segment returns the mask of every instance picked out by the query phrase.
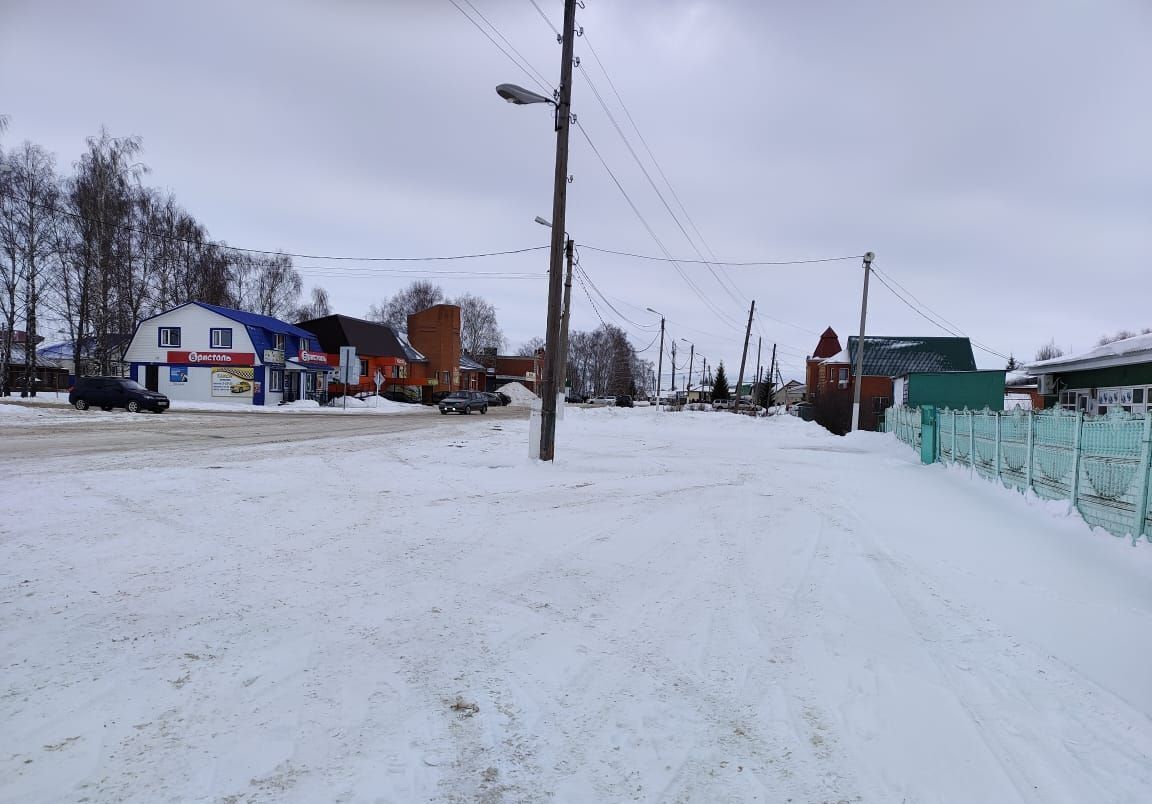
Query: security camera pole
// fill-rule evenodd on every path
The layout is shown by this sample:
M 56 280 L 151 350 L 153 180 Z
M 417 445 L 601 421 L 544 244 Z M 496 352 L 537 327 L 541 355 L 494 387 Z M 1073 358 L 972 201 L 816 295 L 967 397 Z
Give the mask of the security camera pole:
M 857 347 L 852 415 L 850 431 L 855 431 L 859 429 L 864 346 L 869 277 L 874 256 L 874 252 L 866 252 L 863 256 L 864 278 L 859 337 Z

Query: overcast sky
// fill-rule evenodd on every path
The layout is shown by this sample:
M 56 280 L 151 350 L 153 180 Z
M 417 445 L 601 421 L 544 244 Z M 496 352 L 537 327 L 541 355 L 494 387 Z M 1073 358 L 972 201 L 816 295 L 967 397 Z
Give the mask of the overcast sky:
M 1148 0 L 871 2 L 585 0 L 576 52 L 582 61 L 572 95 L 579 121 L 668 253 L 685 259 L 796 260 L 876 253 L 876 266 L 957 329 L 995 351 L 1027 359 L 1050 337 L 1066 350 L 1086 350 L 1106 331 L 1152 326 L 1152 4 Z M 234 245 L 312 254 L 392 256 L 449 255 L 546 245 L 549 233 L 532 219 L 551 216 L 555 138 L 546 106 L 510 107 L 493 93 L 498 82 L 537 87 L 448 0 L 100 0 L 0 0 L 0 112 L 12 118 L 5 146 L 29 139 L 47 147 L 67 170 L 97 128 L 142 137 L 150 184 L 168 189 L 218 238 Z M 615 307 L 599 314 L 629 331 L 638 349 L 649 345 L 659 328 L 648 306 L 667 316 L 669 337 L 693 341 L 701 353 L 737 372 L 749 299 L 758 304 L 752 342 L 779 343 L 785 376 L 798 376 L 821 331 L 829 324 L 843 337 L 858 330 L 862 272 L 859 259 L 811 265 L 715 268 L 684 264 L 695 291 L 672 265 L 583 250 L 582 267 Z M 517 256 L 447 263 L 345 266 L 339 277 L 318 260 L 296 260 L 307 285 L 328 288 L 336 311 L 356 316 L 420 275 L 437 281 L 449 295 L 469 291 L 493 301 L 512 349 L 545 329 L 547 250 Z M 651 255 L 664 255 L 578 130 L 573 129 L 567 228 L 578 244 Z M 470 0 L 552 86 L 558 82 L 561 49 L 531 0 Z M 946 335 L 873 280 L 867 331 L 887 335 Z M 687 232 L 704 239 L 691 244 L 644 176 L 592 91 L 595 85 Z M 573 329 L 592 329 L 600 322 L 579 284 L 573 291 Z M 617 100 L 608 76 L 675 190 L 673 197 Z M 561 23 L 562 0 L 537 0 L 554 25 Z M 512 278 L 429 274 L 448 270 L 535 275 Z M 1002 367 L 1002 358 L 976 350 L 980 367 Z M 455 0 L 483 26 L 467 0 Z

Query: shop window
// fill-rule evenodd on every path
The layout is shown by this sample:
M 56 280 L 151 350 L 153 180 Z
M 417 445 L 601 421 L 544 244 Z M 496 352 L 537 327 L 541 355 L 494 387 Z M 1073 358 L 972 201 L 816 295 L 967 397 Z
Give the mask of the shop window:
M 231 349 L 233 344 L 232 332 L 232 328 L 210 328 L 210 338 L 211 348 L 216 349 Z
M 283 370 L 279 369 L 270 369 L 269 374 L 269 391 L 279 393 L 283 391 Z
M 181 347 L 181 327 L 160 327 L 158 330 L 158 345 L 161 347 Z

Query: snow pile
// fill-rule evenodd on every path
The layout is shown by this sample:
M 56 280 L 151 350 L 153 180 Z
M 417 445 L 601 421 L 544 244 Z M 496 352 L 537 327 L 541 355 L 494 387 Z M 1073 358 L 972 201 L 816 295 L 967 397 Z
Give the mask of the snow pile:
M 330 399 L 327 406 L 331 408 L 364 409 L 370 407 L 370 402 L 351 396 L 346 397 L 342 396 L 337 396 Z
M 853 802 L 1144 802 L 1152 782 L 1152 641 L 1152 548 L 1091 531 L 1061 504 L 1040 503 L 986 482 L 963 482 L 963 467 L 921 467 L 914 452 L 890 436 L 860 432 L 841 439 L 792 416 L 758 418 L 703 413 L 570 409 L 558 428 L 555 464 L 527 460 L 527 420 L 465 417 L 377 436 L 200 450 L 135 450 L 77 473 L 75 457 L 7 456 L 1 489 L 0 722 L 0 801 L 184 801 Z
M 511 400 L 510 404 L 514 406 L 529 406 L 535 401 L 539 399 L 537 395 L 519 382 L 514 381 L 497 388 L 498 392 L 506 394 Z
M 1063 356 L 1049 360 L 1033 362 L 1027 367 L 1031 370 L 1048 366 L 1097 358 L 1130 355 L 1145 352 L 1152 352 L 1152 334 L 1143 334 L 1098 346 L 1086 352 L 1072 356 Z
M 318 409 L 320 406 L 319 402 L 312 400 L 297 400 L 281 405 L 280 407 L 291 410 L 301 410 Z

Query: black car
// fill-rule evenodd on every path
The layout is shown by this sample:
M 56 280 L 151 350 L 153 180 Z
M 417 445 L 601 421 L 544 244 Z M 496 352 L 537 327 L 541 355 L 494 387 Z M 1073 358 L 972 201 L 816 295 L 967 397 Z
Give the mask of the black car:
M 629 395 L 617 395 L 615 399 L 615 407 L 625 407 L 630 408 L 634 406 L 633 398 Z
M 452 412 L 463 414 L 469 414 L 476 410 L 483 414 L 487 412 L 489 404 L 487 397 L 483 392 L 464 390 L 460 390 L 449 393 L 439 401 L 439 409 L 441 414 Z
M 107 411 L 117 407 L 125 408 L 128 412 L 138 412 L 142 410 L 151 410 L 160 414 L 168 409 L 170 404 L 168 397 L 157 392 L 151 391 L 130 379 L 115 377 L 89 376 L 77 378 L 76 383 L 70 390 L 69 403 L 79 410 L 86 410 L 90 407 L 95 406 Z
M 511 399 L 508 395 L 498 392 L 483 392 L 490 405 L 495 406 L 505 406 L 511 403 Z

